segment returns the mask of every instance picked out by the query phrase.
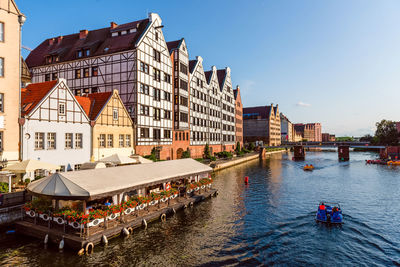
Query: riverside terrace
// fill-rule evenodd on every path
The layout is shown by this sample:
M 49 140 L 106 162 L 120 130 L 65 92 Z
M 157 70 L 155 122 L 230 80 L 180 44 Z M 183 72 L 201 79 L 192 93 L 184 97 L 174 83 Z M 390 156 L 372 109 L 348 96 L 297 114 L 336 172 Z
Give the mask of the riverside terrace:
M 147 228 L 147 222 L 160 219 L 165 222 L 167 216 L 211 196 L 217 196 L 217 191 L 212 189 L 211 168 L 192 159 L 181 159 L 154 163 L 69 172 L 57 173 L 37 181 L 32 182 L 27 189 L 34 196 L 32 202 L 26 204 L 22 211 L 24 215 L 22 220 L 16 223 L 17 233 L 31 236 L 63 246 L 78 250 L 79 254 L 92 252 L 95 244 L 102 242 L 107 243 L 109 238 L 121 234 L 128 235 L 132 233 L 133 229 L 143 225 Z

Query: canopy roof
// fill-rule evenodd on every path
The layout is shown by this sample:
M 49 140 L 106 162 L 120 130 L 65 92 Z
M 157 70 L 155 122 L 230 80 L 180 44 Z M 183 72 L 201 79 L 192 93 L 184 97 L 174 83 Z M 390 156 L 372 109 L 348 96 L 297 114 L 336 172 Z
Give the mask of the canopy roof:
M 162 183 L 194 175 L 208 173 L 212 171 L 210 167 L 191 159 L 175 160 L 145 164 L 129 165 L 109 168 L 85 170 L 70 172 L 57 173 L 37 181 L 35 181 L 28 185 L 28 191 L 36 195 L 42 195 L 49 196 L 55 199 L 81 199 L 92 200 L 111 196 L 143 187 Z
M 113 154 L 113 155 L 100 159 L 99 161 L 104 162 L 110 162 L 116 164 L 130 164 L 137 163 L 137 161 L 126 156 L 121 155 L 117 154 Z
M 60 169 L 60 166 L 40 161 L 31 159 L 27 160 L 25 160 L 12 165 L 7 167 L 5 170 L 10 171 L 17 173 L 21 173 L 30 172 L 40 169 L 49 170 L 56 170 Z

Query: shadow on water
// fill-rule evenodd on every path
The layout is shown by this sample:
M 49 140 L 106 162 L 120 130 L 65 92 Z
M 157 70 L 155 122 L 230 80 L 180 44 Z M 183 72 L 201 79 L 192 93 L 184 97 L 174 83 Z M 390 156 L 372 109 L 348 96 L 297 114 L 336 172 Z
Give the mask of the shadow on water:
M 96 246 L 95 253 L 89 256 L 79 257 L 71 251 L 60 252 L 54 247 L 44 248 L 40 241 L 0 233 L 0 264 L 13 266 L 18 265 L 41 266 L 90 266 L 94 265 L 125 266 L 142 265 L 217 266 L 226 265 L 243 266 L 266 265 L 321 265 L 325 266 L 360 265 L 400 266 L 400 222 L 397 216 L 400 205 L 398 200 L 400 185 L 400 168 L 391 168 L 387 166 L 365 165 L 365 159 L 374 158 L 374 153 L 352 153 L 350 162 L 338 163 L 337 153 L 309 152 L 304 162 L 291 161 L 292 154 L 277 155 L 265 160 L 257 160 L 215 173 L 215 185 L 219 190 L 218 197 L 204 202 L 192 208 L 178 213 L 163 223 L 152 223 L 147 230 L 137 230 L 130 238 L 114 238 L 107 247 Z M 345 223 L 341 226 L 323 224 L 315 222 L 315 211 L 320 200 L 340 201 L 343 211 Z M 306 172 L 301 168 L 306 164 L 312 164 L 317 168 L 311 172 Z M 249 176 L 250 180 L 248 185 L 244 184 L 244 176 Z

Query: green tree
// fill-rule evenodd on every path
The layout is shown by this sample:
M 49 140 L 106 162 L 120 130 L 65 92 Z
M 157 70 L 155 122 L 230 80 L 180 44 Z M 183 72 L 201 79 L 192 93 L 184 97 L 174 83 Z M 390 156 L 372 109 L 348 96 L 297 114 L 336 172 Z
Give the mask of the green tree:
M 211 157 L 210 148 L 209 150 L 209 145 L 207 142 L 204 148 L 203 154 L 203 158 L 208 159 Z
M 394 145 L 392 146 L 398 145 L 398 140 L 399 134 L 398 134 L 395 122 L 388 120 L 380 120 L 382 121 L 376 123 L 376 127 L 377 127 L 375 134 L 378 143 L 382 145 Z
M 241 148 L 239 140 L 236 145 L 235 151 L 238 153 L 241 151 Z
M 191 156 L 190 151 L 188 148 L 186 151 L 182 152 L 182 154 L 181 158 L 190 158 Z

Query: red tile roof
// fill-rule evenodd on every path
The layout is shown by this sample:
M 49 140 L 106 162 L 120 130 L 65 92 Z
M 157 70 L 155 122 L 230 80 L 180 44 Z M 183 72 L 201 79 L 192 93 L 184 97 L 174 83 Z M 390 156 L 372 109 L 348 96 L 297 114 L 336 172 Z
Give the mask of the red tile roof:
M 89 94 L 86 96 L 76 96 L 76 98 L 79 103 L 82 107 L 89 118 L 90 120 L 94 121 L 102 110 L 103 110 L 103 107 L 107 104 L 113 93 L 114 92 L 98 92 L 100 93 L 95 93 Z
M 27 87 L 22 89 L 21 92 L 21 100 L 22 116 L 24 116 L 30 113 L 41 101 L 49 92 L 52 88 L 53 89 L 58 82 L 57 80 L 53 80 L 55 81 L 50 81 L 46 82 L 29 84 Z
M 90 49 L 90 56 L 96 56 L 118 52 L 133 49 L 135 44 L 147 27 L 149 23 L 149 19 L 145 19 L 120 25 L 113 29 L 110 27 L 89 31 L 88 32 L 86 38 L 80 39 L 80 33 L 63 36 L 60 42 L 57 41 L 57 37 L 48 39 L 44 41 L 30 53 L 26 59 L 26 62 L 29 68 L 44 65 L 46 64 L 46 56 L 52 55 L 59 56 L 59 61 L 56 63 L 79 59 L 77 57 L 77 51 L 83 49 Z M 111 35 L 112 32 L 125 30 L 136 29 L 136 32 L 113 37 Z M 49 40 L 54 39 L 53 43 L 51 46 Z

